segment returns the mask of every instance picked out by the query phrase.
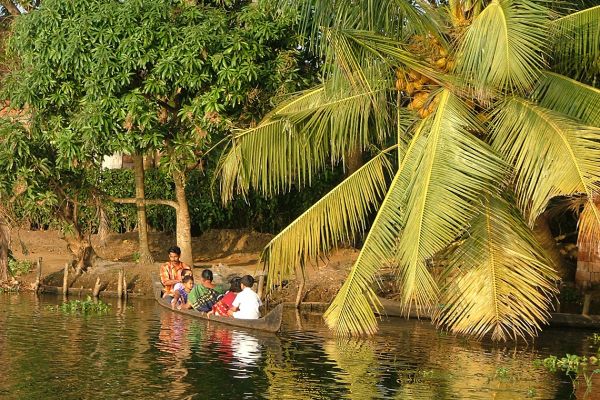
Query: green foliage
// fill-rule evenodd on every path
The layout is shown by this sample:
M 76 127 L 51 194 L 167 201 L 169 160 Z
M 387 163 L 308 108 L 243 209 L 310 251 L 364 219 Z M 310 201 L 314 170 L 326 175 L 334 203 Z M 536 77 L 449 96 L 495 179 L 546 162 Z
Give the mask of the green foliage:
M 552 373 L 563 372 L 571 381 L 575 390 L 578 380 L 583 379 L 586 385 L 587 391 L 591 390 L 592 384 L 592 378 L 594 374 L 600 374 L 599 362 L 600 354 L 600 345 L 596 350 L 596 354 L 588 357 L 571 354 L 567 354 L 562 357 L 552 355 L 541 360 L 535 360 L 534 366 L 543 368 Z M 596 347 L 600 344 L 600 335 L 595 333 L 589 338 Z
M 100 300 L 95 301 L 89 296 L 87 296 L 86 300 L 71 300 L 60 305 L 52 306 L 48 306 L 49 309 L 53 311 L 60 311 L 65 314 L 78 314 L 87 315 L 94 314 L 96 315 L 101 314 L 105 314 L 111 309 L 111 305 Z
M 248 228 L 263 232 L 275 233 L 299 215 L 338 182 L 343 177 L 340 169 L 326 171 L 315 180 L 311 191 L 293 191 L 285 195 L 271 199 L 266 199 L 253 192 L 248 196 L 246 200 L 239 198 L 226 206 L 222 205 L 218 197 L 211 190 L 214 170 L 202 171 L 194 170 L 189 173 L 186 187 L 193 235 L 199 235 L 209 229 L 231 229 Z M 133 171 L 126 170 L 105 170 L 100 173 L 99 188 L 112 197 L 134 197 Z M 112 232 L 124 232 L 133 230 L 137 223 L 136 209 L 134 205 L 108 202 L 104 204 Z M 146 199 L 173 199 L 172 181 L 166 172 L 156 169 L 150 169 L 145 174 Z M 170 207 L 161 205 L 147 206 L 147 223 L 156 231 L 175 232 L 176 218 L 174 210 Z M 84 224 L 90 226 L 93 233 L 97 230 L 97 221 L 96 210 L 88 207 L 81 210 L 86 219 Z
M 10 36 L 9 49 L 14 64 L 2 81 L 4 97 L 16 111 L 12 117 L 0 120 L 0 198 L 9 198 L 15 193 L 14 212 L 18 219 L 40 227 L 67 227 L 94 232 L 97 228 L 99 205 L 102 201 L 114 231 L 129 231 L 137 224 L 133 205 L 114 205 L 103 201 L 102 196 L 132 197 L 134 189 L 131 171 L 98 171 L 101 158 L 116 151 L 139 152 L 158 150 L 162 155 L 160 170 L 148 171 L 146 179 L 148 198 L 172 199 L 174 186 L 170 175 L 175 170 L 184 170 L 205 156 L 205 152 L 233 128 L 254 123 L 270 106 L 272 96 L 281 96 L 304 87 L 314 76 L 313 64 L 297 49 L 298 40 L 293 28 L 298 16 L 293 12 L 279 12 L 268 2 L 256 5 L 244 0 L 218 1 L 196 3 L 177 0 L 141 0 L 118 2 L 99 0 L 47 0 L 37 9 L 16 19 Z M 195 234 L 214 226 L 232 225 L 234 221 L 255 221 L 252 215 L 240 220 L 235 209 L 222 209 L 213 201 L 210 188 L 212 173 L 209 166 L 206 174 L 194 171 L 186 188 Z M 158 230 L 175 231 L 175 211 L 165 206 L 152 206 L 148 208 L 148 222 Z M 268 226 L 273 219 L 267 214 L 258 225 Z M 73 221 L 76 203 L 79 221 Z M 270 204 L 263 209 L 273 210 Z
M 33 267 L 33 263 L 28 260 L 17 260 L 13 258 L 9 259 L 8 266 L 8 270 L 11 275 L 15 277 L 25 274 L 29 273 Z

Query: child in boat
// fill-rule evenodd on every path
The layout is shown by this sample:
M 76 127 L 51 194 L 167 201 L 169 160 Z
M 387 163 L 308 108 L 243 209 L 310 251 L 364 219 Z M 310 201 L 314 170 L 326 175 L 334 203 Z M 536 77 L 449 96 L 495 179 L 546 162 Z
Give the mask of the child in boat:
M 229 315 L 240 319 L 256 319 L 260 318 L 260 313 L 259 308 L 261 304 L 261 301 L 257 294 L 251 289 L 254 284 L 254 279 L 251 275 L 246 275 L 241 278 L 241 286 L 242 290 L 236 297 L 232 304 L 232 308 L 228 312 Z
M 192 308 L 197 311 L 206 312 L 211 311 L 212 307 L 220 298 L 224 294 L 224 289 L 219 285 L 215 285 L 213 282 L 213 274 L 211 270 L 207 269 L 202 271 L 200 284 L 194 286 L 188 295 L 187 303 L 181 307 L 184 308 Z
M 225 294 L 213 307 L 211 311 L 207 313 L 208 316 L 212 315 L 223 316 L 228 316 L 228 312 L 232 305 L 238 293 L 242 291 L 241 286 L 241 278 L 235 276 L 230 282 L 230 288 Z
M 194 281 L 192 271 L 185 271 L 181 283 L 177 283 L 174 287 L 173 292 L 174 294 L 173 299 L 171 302 L 171 307 L 173 308 L 177 307 L 181 310 L 181 306 L 187 303 L 188 296 L 189 292 L 193 289 L 194 285 Z

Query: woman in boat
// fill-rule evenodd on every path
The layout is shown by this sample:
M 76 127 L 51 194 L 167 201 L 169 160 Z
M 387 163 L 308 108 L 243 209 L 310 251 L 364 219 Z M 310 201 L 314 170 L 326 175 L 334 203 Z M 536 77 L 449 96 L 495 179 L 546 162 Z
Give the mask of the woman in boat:
M 188 302 L 181 308 L 191 308 L 197 311 L 206 312 L 211 311 L 213 306 L 220 298 L 224 293 L 222 286 L 213 284 L 213 274 L 211 270 L 207 269 L 202 271 L 200 284 L 194 286 L 188 295 Z
M 229 309 L 231 309 L 233 303 L 238 293 L 242 291 L 241 286 L 241 277 L 234 277 L 230 282 L 230 288 L 220 300 L 213 306 L 211 311 L 207 313 L 207 316 L 213 315 L 222 316 L 229 316 L 228 313 Z

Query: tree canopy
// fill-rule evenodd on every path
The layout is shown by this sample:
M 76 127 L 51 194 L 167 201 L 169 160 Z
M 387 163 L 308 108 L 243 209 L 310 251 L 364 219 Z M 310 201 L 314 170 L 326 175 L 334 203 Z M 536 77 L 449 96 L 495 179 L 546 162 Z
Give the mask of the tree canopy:
M 114 152 L 141 153 L 157 150 L 162 156 L 161 165 L 173 174 L 176 187 L 183 193 L 186 170 L 197 166 L 207 150 L 227 132 L 237 127 L 249 126 L 264 113 L 272 96 L 301 88 L 304 82 L 294 32 L 291 27 L 295 20 L 294 13 L 281 13 L 268 4 L 257 6 L 245 1 L 204 3 L 173 0 L 131 0 L 119 2 L 77 0 L 73 1 L 46 0 L 34 10 L 14 19 L 9 45 L 12 62 L 2 83 L 4 96 L 10 108 L 27 114 L 27 126 L 15 130 L 14 121 L 4 124 L 2 170 L 4 187 L 9 188 L 20 182 L 32 193 L 33 204 L 55 206 L 71 201 L 65 188 L 81 186 L 66 178 L 99 167 L 103 156 Z M 38 144 L 46 155 L 29 158 L 20 155 L 38 153 Z M 188 208 L 184 197 L 178 200 L 180 209 Z M 55 185 L 48 186 L 50 175 Z M 47 200 L 40 203 L 39 196 Z

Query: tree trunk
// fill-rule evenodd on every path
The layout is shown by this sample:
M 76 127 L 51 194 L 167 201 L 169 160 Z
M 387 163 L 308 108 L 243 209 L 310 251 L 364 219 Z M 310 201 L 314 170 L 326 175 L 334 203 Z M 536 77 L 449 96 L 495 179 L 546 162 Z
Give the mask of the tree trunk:
M 0 281 L 8 281 L 8 257 L 10 246 L 10 230 L 8 226 L 2 221 L 0 221 Z
M 78 275 L 82 274 L 88 268 L 93 267 L 98 259 L 99 258 L 92 246 L 90 239 L 83 234 L 78 224 L 78 214 L 77 205 L 73 205 L 69 203 L 66 208 L 65 215 L 67 221 L 72 221 L 72 232 L 67 233 L 64 238 L 67 243 L 67 247 L 74 257 L 75 261 L 75 269 Z
M 98 237 L 99 243 L 101 247 L 105 247 L 108 237 L 110 233 L 110 228 L 108 219 L 104 210 L 100 204 L 99 206 L 99 220 Z
M 17 16 L 22 14 L 18 7 L 14 4 L 12 0 L 0 0 L 0 4 L 13 16 Z
M 356 172 L 359 168 L 363 166 L 364 162 L 363 163 L 362 153 L 361 149 L 357 147 L 351 151 L 348 151 L 346 155 L 346 177 L 350 176 L 352 173 Z
M 173 172 L 173 176 L 175 187 L 176 200 L 178 205 L 176 216 L 176 233 L 177 245 L 182 249 L 181 260 L 182 261 L 192 267 L 193 264 L 193 258 L 191 242 L 191 226 L 188 205 L 185 190 L 186 177 L 184 173 L 176 171 L 178 172 Z
M 138 223 L 139 247 L 139 262 L 142 264 L 150 264 L 154 262 L 154 260 L 149 249 L 147 224 L 145 200 L 144 173 L 143 156 L 139 154 L 133 155 L 135 179 L 136 200 Z
M 555 264 L 555 267 L 558 274 L 563 281 L 568 281 L 572 280 L 569 271 L 564 262 L 551 231 L 549 223 L 549 217 L 547 213 L 542 213 L 537 219 L 533 231 L 536 238 L 546 252 L 551 261 Z
M 65 235 L 65 239 L 67 243 L 67 247 L 72 254 L 75 260 L 74 267 L 78 275 L 90 268 L 94 266 L 99 258 L 93 248 L 89 239 L 84 237 L 81 233 L 77 232 L 78 233 Z

